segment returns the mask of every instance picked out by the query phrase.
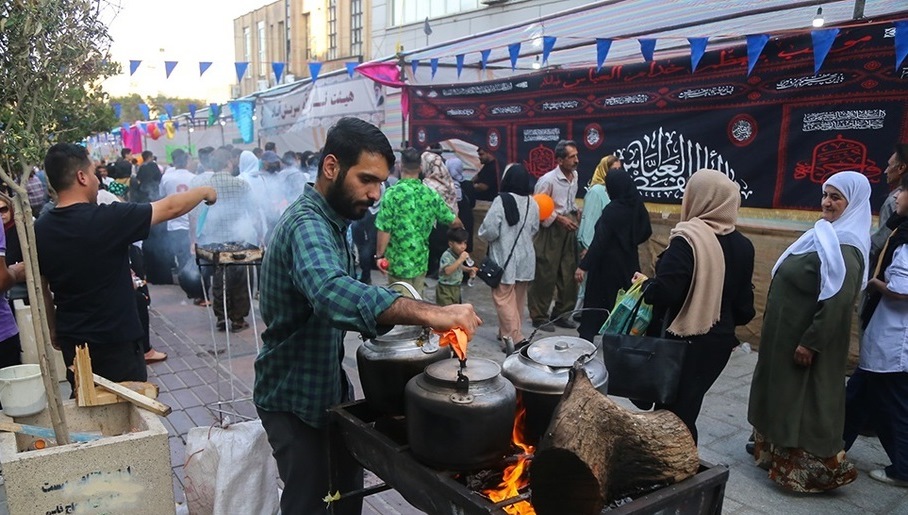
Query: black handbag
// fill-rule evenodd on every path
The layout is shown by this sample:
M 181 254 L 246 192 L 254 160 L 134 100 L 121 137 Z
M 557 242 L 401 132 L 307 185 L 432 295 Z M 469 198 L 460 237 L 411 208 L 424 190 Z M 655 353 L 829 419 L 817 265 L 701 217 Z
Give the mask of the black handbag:
M 476 275 L 484 282 L 492 288 L 498 287 L 501 281 L 505 269 L 508 265 L 513 255 L 516 245 L 519 240 L 526 223 L 529 213 L 529 198 L 528 196 L 526 213 L 523 223 L 503 267 L 499 265 L 487 254 L 480 265 Z
M 676 399 L 688 341 L 664 338 L 670 318 L 667 311 L 663 320 L 660 337 L 643 336 L 634 336 L 627 334 L 632 325 L 643 298 L 642 294 L 628 322 L 618 334 L 605 333 L 599 336 L 603 350 L 603 358 L 609 374 L 607 394 L 636 400 L 661 404 L 670 404 Z

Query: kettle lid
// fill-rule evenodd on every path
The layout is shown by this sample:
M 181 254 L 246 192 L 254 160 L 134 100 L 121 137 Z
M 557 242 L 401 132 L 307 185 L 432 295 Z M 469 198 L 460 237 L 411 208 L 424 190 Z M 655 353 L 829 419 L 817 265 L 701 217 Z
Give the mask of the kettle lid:
M 471 383 L 490 380 L 500 375 L 501 369 L 499 364 L 491 360 L 480 358 L 469 358 L 466 363 L 463 373 Z M 424 372 L 426 376 L 434 380 L 444 383 L 449 383 L 453 386 L 457 383 L 458 373 L 461 369 L 461 363 L 459 359 L 455 358 L 451 358 L 438 361 L 427 366 Z
M 596 348 L 593 344 L 586 340 L 578 337 L 562 336 L 554 336 L 541 339 L 529 345 L 526 351 L 527 357 L 540 364 L 556 368 L 571 367 L 575 361 L 582 356 L 592 354 Z

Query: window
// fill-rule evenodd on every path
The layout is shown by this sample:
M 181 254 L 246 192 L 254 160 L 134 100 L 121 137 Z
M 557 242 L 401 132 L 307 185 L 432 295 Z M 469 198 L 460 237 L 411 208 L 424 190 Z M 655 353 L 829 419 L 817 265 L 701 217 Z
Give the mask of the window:
M 480 0 L 435 0 L 431 2 L 424 0 L 391 0 L 391 15 L 392 23 L 396 26 L 422 22 L 427 18 L 437 18 L 456 14 L 480 8 Z
M 250 62 L 252 57 L 252 43 L 251 28 L 247 26 L 243 28 L 244 59 L 245 62 Z
M 362 36 L 363 30 L 363 0 L 351 0 L 351 39 L 350 56 L 363 56 L 363 40 Z
M 259 77 L 264 78 L 268 76 L 268 67 L 266 45 L 266 39 L 265 22 L 261 21 L 257 23 L 258 47 Z
M 337 59 L 337 0 L 329 0 L 328 5 L 328 49 L 327 60 L 333 60 Z

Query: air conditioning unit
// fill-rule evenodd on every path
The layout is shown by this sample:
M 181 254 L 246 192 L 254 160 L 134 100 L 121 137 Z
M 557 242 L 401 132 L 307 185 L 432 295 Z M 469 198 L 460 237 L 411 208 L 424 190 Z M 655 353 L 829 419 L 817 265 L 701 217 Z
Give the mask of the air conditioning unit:
M 480 0 L 480 3 L 489 6 L 496 5 L 505 3 L 509 0 Z
M 269 83 L 267 79 L 258 79 L 256 83 L 256 89 L 257 91 L 261 91 L 265 90 L 269 88 Z

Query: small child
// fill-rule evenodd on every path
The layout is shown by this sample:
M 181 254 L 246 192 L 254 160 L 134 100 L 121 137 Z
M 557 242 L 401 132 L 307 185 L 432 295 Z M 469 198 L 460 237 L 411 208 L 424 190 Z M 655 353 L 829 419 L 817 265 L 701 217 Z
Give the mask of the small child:
M 470 277 L 475 277 L 478 268 L 467 266 L 463 263 L 471 257 L 466 251 L 468 233 L 462 228 L 450 228 L 447 234 L 449 249 L 444 252 L 440 259 L 439 266 L 439 276 L 436 288 L 436 305 L 443 306 L 462 303 L 461 286 L 463 279 L 463 273 L 467 272 Z

